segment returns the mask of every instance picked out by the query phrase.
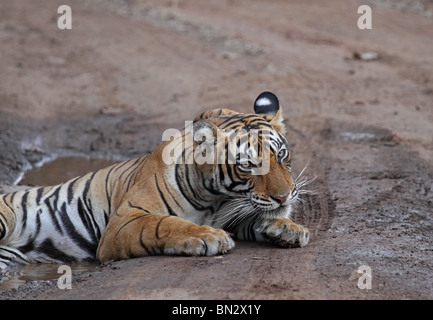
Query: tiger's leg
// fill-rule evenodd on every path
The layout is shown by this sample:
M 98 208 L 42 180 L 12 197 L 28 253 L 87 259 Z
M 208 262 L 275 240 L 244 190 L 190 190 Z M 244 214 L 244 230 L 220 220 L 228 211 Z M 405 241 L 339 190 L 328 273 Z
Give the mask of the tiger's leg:
M 31 260 L 26 256 L 19 250 L 11 247 L 7 245 L 12 232 L 14 231 L 16 222 L 16 215 L 4 202 L 0 201 L 0 270 L 4 269 L 10 265 L 15 264 L 27 263 Z
M 15 227 L 16 219 L 15 215 L 7 206 L 1 199 L 0 201 L 0 242 L 8 237 L 9 234 L 13 231 Z
M 100 240 L 97 252 L 97 257 L 99 261 L 118 260 L 141 256 L 158 254 L 177 255 L 205 255 L 209 256 L 218 254 L 225 253 L 234 247 L 234 242 L 226 232 L 220 229 L 216 229 L 205 225 L 201 226 L 178 217 L 148 213 L 144 210 L 128 208 L 128 209 L 113 214 Z
M 280 246 L 285 247 L 302 247 L 308 244 L 310 233 L 308 229 L 302 226 L 295 223 L 289 219 L 285 218 L 278 219 L 264 220 L 260 226 L 257 231 L 261 233 L 263 237 Z
M 235 236 L 240 239 L 245 240 L 265 241 L 269 241 L 283 247 L 302 247 L 308 244 L 310 233 L 308 229 L 295 223 L 289 219 L 285 218 L 280 218 L 278 219 L 259 219 L 252 222 L 247 222 L 240 225 L 234 232 Z

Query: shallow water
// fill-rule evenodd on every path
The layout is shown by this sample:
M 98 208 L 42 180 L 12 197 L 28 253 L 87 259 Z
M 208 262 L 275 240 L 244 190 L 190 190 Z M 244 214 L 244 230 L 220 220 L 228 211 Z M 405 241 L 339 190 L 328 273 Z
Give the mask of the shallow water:
M 63 157 L 47 162 L 40 167 L 33 168 L 25 173 L 23 179 L 18 183 L 21 185 L 33 185 L 40 186 L 55 185 L 84 174 L 104 168 L 115 163 L 113 160 L 78 157 Z M 6 290 L 15 289 L 29 281 L 40 281 L 47 280 L 57 282 L 59 278 L 63 275 L 63 272 L 58 272 L 59 264 L 43 264 L 40 263 L 23 266 L 17 266 L 0 272 L 0 290 Z M 98 266 L 97 264 L 83 263 L 66 264 L 71 267 L 72 275 L 92 271 Z
M 42 186 L 55 185 L 66 181 L 81 175 L 107 167 L 115 163 L 116 162 L 112 160 L 77 157 L 62 157 L 49 162 L 47 162 L 40 167 L 33 168 L 25 173 L 23 179 L 18 183 L 21 185 L 33 185 Z
M 66 272 L 59 270 L 60 264 L 40 263 L 35 264 L 31 264 L 23 266 L 17 266 L 0 272 L 0 290 L 8 290 L 15 289 L 29 281 L 44 281 L 48 280 L 57 283 L 58 281 Z M 68 263 L 67 266 L 71 267 L 72 279 L 76 275 L 86 272 L 94 271 L 100 264 L 86 263 Z

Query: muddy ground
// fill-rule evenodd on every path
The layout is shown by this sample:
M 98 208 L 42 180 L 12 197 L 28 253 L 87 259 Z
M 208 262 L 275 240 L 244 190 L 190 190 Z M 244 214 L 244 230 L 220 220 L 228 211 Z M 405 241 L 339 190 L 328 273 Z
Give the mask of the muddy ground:
M 0 184 L 13 185 L 26 170 L 48 159 L 65 156 L 89 156 L 119 160 L 149 153 L 160 142 L 163 129 L 183 127 L 184 121 L 209 108 L 228 107 L 244 112 L 251 112 L 254 99 L 261 91 L 270 90 L 278 95 L 284 109 L 289 141 L 294 152 L 293 169 L 295 175 L 309 162 L 308 175 L 318 179 L 310 186 L 318 195 L 305 197 L 305 202 L 293 219 L 308 227 L 312 233 L 309 246 L 299 249 L 279 249 L 266 244 L 241 242 L 227 255 L 215 257 L 147 257 L 97 266 L 91 271 L 74 275 L 71 290 L 60 290 L 55 281 L 28 281 L 17 289 L 0 291 L 0 298 L 13 299 L 433 299 L 433 1 L 410 1 L 216 1 L 138 1 L 72 1 L 72 30 L 59 30 L 57 8 L 66 1 L 44 0 L 0 1 Z M 358 5 L 371 4 L 373 21 L 371 30 L 358 30 Z M 362 265 L 370 266 L 372 273 L 372 288 L 362 290 L 357 286 L 359 274 L 355 271 Z M 358 59 L 363 52 L 376 52 L 380 59 L 368 61 Z

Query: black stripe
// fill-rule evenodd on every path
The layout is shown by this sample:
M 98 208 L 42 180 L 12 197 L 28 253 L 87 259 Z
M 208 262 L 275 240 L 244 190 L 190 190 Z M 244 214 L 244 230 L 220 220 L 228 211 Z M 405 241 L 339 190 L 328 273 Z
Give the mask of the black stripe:
M 145 215 L 140 215 L 131 219 L 123 224 L 118 230 L 116 233 L 116 237 L 117 237 L 121 230 L 129 224 L 136 220 L 144 217 L 150 214 L 143 214 Z
M 244 178 L 240 176 L 236 167 L 229 164 L 226 164 L 226 166 L 227 172 L 229 177 L 232 182 L 228 187 L 229 190 L 233 190 L 236 186 L 240 185 L 244 185 L 247 183 L 248 179 L 249 178 Z M 235 179 L 232 172 L 232 168 L 234 172 L 238 180 Z
M 7 219 L 6 218 L 2 212 L 0 212 L 0 217 L 3 219 L 0 219 L 0 223 L 3 231 L 3 233 L 0 233 L 0 240 L 2 240 L 6 234 L 6 226 L 5 224 Z M 2 198 L 3 202 L 10 208 L 5 201 L 5 194 Z M 13 214 L 13 212 L 10 213 Z
M 233 182 L 228 186 L 228 190 L 233 191 L 234 188 L 240 185 L 244 185 L 244 183 L 243 182 L 235 181 Z
M 89 231 L 90 236 L 91 236 L 93 241 L 97 242 L 100 237 L 100 233 L 98 229 L 95 230 L 94 224 L 94 220 L 93 223 L 91 220 L 92 216 L 84 207 L 82 199 L 78 199 L 77 204 L 77 211 L 85 228 Z M 92 230 L 93 232 L 90 231 Z
M 141 158 L 142 160 L 137 166 L 135 170 L 134 168 L 135 173 L 132 179 L 132 175 L 131 178 L 128 183 L 127 190 L 128 191 L 130 187 L 131 181 L 133 180 L 132 184 L 135 184 L 137 177 L 140 172 L 141 171 L 137 169 L 141 168 L 147 162 L 148 156 L 147 154 L 146 156 L 145 156 Z
M 239 121 L 242 117 L 244 115 L 240 114 L 233 114 L 235 115 L 231 115 L 226 119 L 219 124 L 220 129 L 221 128 L 229 122 L 234 121 Z
M 10 201 L 13 206 L 13 202 L 15 197 L 17 193 L 18 192 L 13 192 L 11 195 Z
M 140 170 L 137 170 L 132 180 L 132 177 L 130 181 L 130 183 L 133 179 L 133 182 L 131 183 L 135 184 L 136 182 L 136 180 L 140 172 Z M 128 184 L 128 190 L 129 188 L 129 182 Z M 146 158 L 144 162 L 146 161 L 147 157 Z
M 129 189 L 130 183 L 132 175 L 137 169 L 138 167 L 137 163 L 141 160 L 142 160 L 142 158 L 138 158 L 128 169 L 128 170 L 132 168 L 133 168 L 128 174 L 125 178 L 124 182 L 123 183 L 123 187 L 128 180 L 128 182 L 126 190 L 127 192 Z M 122 174 L 123 176 L 123 173 Z
M 89 179 L 86 182 L 85 187 L 83 191 L 83 195 L 82 197 L 83 199 L 87 199 L 87 195 L 89 191 L 91 183 L 92 182 L 94 177 L 97 172 L 93 172 Z
M 236 115 L 231 115 L 231 116 L 227 118 L 218 125 L 220 127 L 218 128 L 223 128 L 224 125 L 229 122 L 233 120 L 234 119 L 236 120 L 234 121 L 239 121 L 239 118 L 242 116 L 239 114 L 234 114 Z
M 219 193 L 216 193 L 211 189 L 208 188 L 207 183 L 209 183 L 213 180 L 212 179 L 208 179 L 205 177 L 204 176 L 202 171 L 200 171 L 198 172 L 199 176 L 199 182 L 201 185 L 202 189 L 206 190 L 215 195 Z M 212 185 L 211 186 L 212 188 Z
M 6 201 L 6 194 L 3 198 L 3 200 L 6 205 L 11 211 L 13 213 L 15 212 L 13 208 L 9 205 L 8 201 Z M 13 207 L 13 199 L 15 195 L 16 192 L 12 193 L 14 194 L 8 194 L 12 197 L 11 198 L 9 201 Z
M 207 244 L 205 240 L 202 239 L 205 249 L 204 257 L 205 256 L 207 256 L 208 250 L 209 249 Z
M 2 240 L 6 234 L 6 226 L 3 222 L 3 220 L 6 221 L 6 219 L 2 213 L 0 211 L 0 217 L 2 217 L 2 219 L 0 219 L 0 223 L 1 229 L 0 231 L 2 231 L 0 234 L 0 240 Z
M 159 186 L 158 181 L 156 174 L 154 174 L 155 182 L 156 182 L 156 186 L 160 196 L 164 203 L 170 215 L 175 216 L 177 216 L 177 214 L 173 211 L 171 207 L 167 201 L 164 195 Z
M 240 173 L 243 173 L 239 168 L 237 165 L 235 168 L 234 166 L 234 171 L 235 175 L 238 179 L 239 180 L 244 182 L 244 183 L 248 181 L 250 179 L 244 176 L 243 178 Z
M 38 248 L 38 251 L 43 253 L 50 257 L 50 258 L 66 262 L 73 262 L 77 260 L 75 257 L 68 255 L 62 251 L 55 247 L 51 239 L 47 239 L 43 242 L 42 242 Z
M 67 193 L 68 195 L 68 204 L 72 204 L 71 203 L 73 199 L 74 193 L 73 187 L 74 185 L 80 177 L 78 177 L 73 180 L 74 181 L 69 182 Z
M 143 243 L 143 239 L 142 241 L 144 229 L 143 227 L 140 233 L 140 244 L 141 246 L 145 251 L 148 255 L 153 254 L 153 249 L 151 254 L 151 252 L 144 242 Z
M 258 220 L 253 220 L 248 224 L 249 236 L 250 234 L 250 239 L 255 242 L 256 241 L 257 241 L 254 230 L 254 228 L 255 222 Z
M 204 187 L 206 190 L 214 195 L 220 195 L 223 193 L 219 191 L 220 190 L 214 188 L 214 184 L 216 180 L 212 178 L 209 181 L 209 186 L 208 186 L 205 184 L 204 183 Z
M 166 182 L 164 178 L 163 181 L 166 189 L 171 197 L 179 208 L 182 209 L 182 207 L 177 200 L 170 190 L 169 187 L 168 187 Z
M 107 226 L 109 221 L 109 215 L 104 209 L 104 220 L 105 226 Z
M 128 192 L 130 188 L 132 179 L 134 173 L 136 172 L 137 168 L 135 168 L 128 176 L 128 177 L 127 176 L 128 181 L 126 188 L 126 191 L 124 192 Z M 128 178 L 129 177 L 129 180 Z M 125 181 L 126 183 L 126 180 Z
M 117 167 L 115 168 L 116 170 L 117 171 L 125 165 L 129 163 L 131 161 L 129 160 L 126 161 L 118 163 L 120 164 L 114 165 Z
M 11 258 L 10 255 L 12 255 L 19 258 L 24 261 L 26 261 L 28 260 L 26 256 L 21 252 L 16 249 L 15 250 L 11 250 L 5 247 L 1 247 L 0 249 L 0 257 L 1 257 L 9 261 L 14 260 L 16 259 Z M 9 253 L 9 256 L 7 256 L 1 255 L 2 250 Z
M 35 238 L 39 235 L 41 228 L 41 221 L 40 216 L 42 213 L 43 212 L 42 209 L 39 208 L 37 212 L 36 221 L 36 227 Z
M 35 249 L 35 238 L 29 238 L 26 244 L 19 247 L 17 249 L 24 253 L 24 254 Z
M 131 202 L 132 201 L 128 201 L 129 208 L 130 207 L 136 209 L 138 209 L 147 213 L 151 213 L 149 211 L 141 207 L 133 205 Z
M 57 189 L 51 196 L 45 199 L 45 201 L 44 201 L 50 215 L 52 221 L 56 229 L 56 231 L 63 235 L 63 231 L 58 221 L 56 216 L 57 208 L 52 205 L 50 201 L 50 198 L 54 196 L 56 199 L 58 196 L 58 194 L 60 189 Z
M 97 248 L 98 242 L 93 242 L 89 241 L 82 236 L 77 230 L 70 219 L 67 213 L 66 207 L 66 203 L 63 203 L 61 209 L 61 213 L 60 217 L 63 225 L 67 233 L 71 239 L 79 248 L 83 249 L 89 253 L 93 257 L 95 257 Z
M 108 205 L 108 215 L 105 216 L 108 216 L 111 212 L 111 197 L 108 190 L 109 190 L 108 186 L 109 180 L 110 175 L 115 168 L 115 166 L 113 166 L 109 171 L 107 174 L 105 181 L 105 188 L 106 194 Z
M 33 235 L 29 237 L 26 244 L 19 247 L 18 248 L 21 252 L 26 253 L 33 250 L 35 247 L 35 241 L 39 234 L 41 229 L 41 225 L 40 214 L 42 213 L 42 209 L 38 209 L 36 217 L 36 229 Z
M 245 226 L 244 227 L 242 231 L 243 231 L 243 239 L 246 240 L 250 240 L 249 237 L 249 232 L 248 227 L 249 229 L 249 224 L 248 224 Z
M 58 208 L 59 194 L 61 189 L 63 185 L 64 184 L 60 185 L 54 187 L 53 186 L 51 190 L 55 190 L 54 191 L 50 196 L 45 199 L 45 203 L 49 202 L 49 201 L 52 197 L 53 199 L 52 205 L 54 213 L 58 212 Z
M 190 191 L 191 190 L 195 190 L 195 188 L 194 188 L 190 178 L 191 178 L 190 169 L 189 171 L 190 167 L 191 166 L 185 165 L 185 179 L 188 185 Z M 200 196 L 198 192 L 192 192 L 192 195 L 200 201 L 200 200 L 202 201 L 206 200 L 201 197 Z M 203 206 L 200 206 L 201 210 L 205 209 L 203 207 Z
M 45 188 L 46 187 L 41 187 L 37 189 L 36 204 L 39 205 L 43 194 L 43 192 Z
M 93 222 L 93 226 L 89 219 L 88 224 L 87 230 L 93 229 L 93 234 L 89 232 L 93 237 L 93 241 L 98 242 L 99 237 L 100 239 L 101 232 L 98 227 L 96 221 L 94 220 L 92 207 L 91 204 L 91 200 L 88 196 L 88 193 L 90 189 L 91 183 L 92 183 L 95 176 L 98 171 L 95 171 L 86 182 L 81 199 L 85 206 L 86 210 L 87 217 L 91 217 L 90 218 Z M 96 232 L 94 226 L 96 226 L 97 227 Z
M 87 211 L 88 216 L 93 220 L 91 221 L 94 221 L 93 216 L 93 212 L 91 202 L 91 198 L 86 198 L 88 199 L 80 199 L 83 201 Z
M 23 221 L 22 224 L 21 234 L 23 233 L 25 228 L 26 228 L 27 220 L 27 200 L 29 193 L 29 191 L 26 191 L 22 197 L 22 199 L 21 204 L 23 212 L 22 221 Z
M 273 129 L 273 127 L 270 123 L 261 121 L 260 121 L 256 123 L 252 123 L 248 125 L 248 128 L 249 130 L 254 129 L 261 129 L 262 127 L 266 127 L 272 129 Z
M 128 171 L 132 169 L 131 168 L 141 159 L 139 158 L 137 159 L 136 159 L 134 163 L 131 165 L 130 163 L 134 160 L 131 160 L 127 161 L 128 166 L 127 167 L 127 168 L 123 170 L 121 174 L 119 175 L 118 180 L 120 181 L 122 180 L 122 176 Z
M 176 182 L 178 186 L 178 188 L 184 197 L 195 209 L 200 210 L 204 210 L 202 206 L 198 202 L 194 201 L 193 196 L 193 194 L 188 192 L 188 189 L 185 183 L 186 178 L 184 173 L 181 173 L 182 168 L 186 170 L 187 166 L 189 165 L 184 165 L 176 164 L 176 169 L 175 174 Z
M 223 168 L 222 164 L 218 164 L 219 172 L 219 178 L 222 183 L 225 179 Z
M 165 216 L 161 218 L 157 225 L 155 229 L 155 238 L 159 240 L 160 238 L 161 240 L 159 233 L 160 224 L 163 223 L 161 222 L 167 218 L 169 218 L 169 216 Z M 163 237 L 166 237 L 170 234 L 167 234 Z
M 99 241 L 100 238 L 102 233 L 98 224 L 95 219 L 95 217 L 93 213 L 91 202 L 91 199 L 88 199 L 89 205 L 87 206 L 86 204 L 87 209 L 89 210 L 88 213 L 89 216 L 93 225 L 93 230 L 94 230 L 97 241 Z
M 227 174 L 230 180 L 233 181 L 235 180 L 232 173 L 232 168 L 230 164 L 226 163 L 226 168 Z
M 248 124 L 244 121 L 247 120 L 251 118 L 255 118 L 258 120 L 265 121 L 261 119 L 257 119 L 257 116 L 255 115 L 242 115 L 231 121 L 224 121 L 224 122 L 220 124 L 220 128 L 226 129 L 231 127 L 233 130 L 234 128 L 230 126 L 232 126 L 236 124 L 241 127 L 248 127 L 249 124 Z

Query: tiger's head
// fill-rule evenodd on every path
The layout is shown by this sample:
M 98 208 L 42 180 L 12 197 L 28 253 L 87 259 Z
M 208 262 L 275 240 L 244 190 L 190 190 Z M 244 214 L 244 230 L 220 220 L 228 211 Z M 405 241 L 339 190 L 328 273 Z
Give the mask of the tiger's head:
M 286 218 L 290 215 L 292 206 L 298 199 L 298 190 L 295 182 L 291 175 L 291 154 L 288 143 L 285 137 L 285 128 L 278 98 L 272 92 L 264 92 L 257 97 L 254 103 L 254 113 L 240 113 L 227 109 L 216 109 L 208 111 L 195 118 L 193 123 L 195 160 L 206 155 L 214 160 L 197 164 L 205 189 L 220 197 L 221 201 L 218 208 L 225 226 L 239 222 L 245 219 L 266 218 Z

